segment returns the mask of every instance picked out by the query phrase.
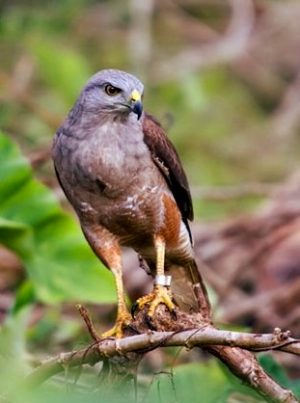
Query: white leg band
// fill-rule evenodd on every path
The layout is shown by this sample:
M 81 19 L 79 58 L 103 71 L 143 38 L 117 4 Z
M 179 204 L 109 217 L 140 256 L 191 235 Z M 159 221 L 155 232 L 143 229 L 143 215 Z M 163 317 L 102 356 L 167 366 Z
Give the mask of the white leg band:
M 154 280 L 154 284 L 157 285 L 166 286 L 170 286 L 171 284 L 171 275 L 156 275 Z

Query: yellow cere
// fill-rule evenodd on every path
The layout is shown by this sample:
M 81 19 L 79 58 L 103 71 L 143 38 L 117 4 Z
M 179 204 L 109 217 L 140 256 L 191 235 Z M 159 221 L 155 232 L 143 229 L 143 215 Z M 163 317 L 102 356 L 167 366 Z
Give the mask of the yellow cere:
M 134 89 L 131 94 L 131 100 L 135 102 L 138 101 L 142 100 L 141 99 L 141 94 L 135 89 Z

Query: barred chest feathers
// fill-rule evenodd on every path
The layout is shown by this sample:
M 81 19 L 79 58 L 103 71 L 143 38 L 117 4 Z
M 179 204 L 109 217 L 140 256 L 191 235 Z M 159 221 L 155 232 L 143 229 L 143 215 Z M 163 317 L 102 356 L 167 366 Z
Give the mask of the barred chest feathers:
M 135 125 L 131 125 L 130 131 L 122 123 L 116 122 L 110 122 L 104 124 L 96 129 L 87 139 L 82 141 L 75 157 L 76 164 L 80 165 L 80 169 L 86 171 L 87 175 L 96 176 L 103 182 L 113 188 L 119 188 L 121 183 L 125 186 L 129 185 L 137 174 L 146 169 L 153 166 L 149 150 L 143 140 L 143 136 L 139 126 Z

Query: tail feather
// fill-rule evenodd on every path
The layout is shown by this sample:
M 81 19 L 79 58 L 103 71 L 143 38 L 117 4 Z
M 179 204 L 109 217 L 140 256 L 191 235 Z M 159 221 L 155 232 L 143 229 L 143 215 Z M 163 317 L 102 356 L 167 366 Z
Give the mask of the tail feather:
M 205 295 L 207 295 L 206 289 L 196 263 L 194 259 L 183 265 L 179 265 L 173 264 L 168 267 L 167 271 L 172 277 L 171 289 L 174 300 L 179 309 L 185 312 L 190 313 L 199 312 L 200 308 L 198 295 L 196 290 L 196 286 L 200 287 Z

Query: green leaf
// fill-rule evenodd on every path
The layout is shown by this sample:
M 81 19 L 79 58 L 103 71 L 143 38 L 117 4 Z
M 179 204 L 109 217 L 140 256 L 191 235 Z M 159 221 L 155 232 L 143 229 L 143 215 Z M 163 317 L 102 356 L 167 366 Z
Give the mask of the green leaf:
M 287 374 L 285 370 L 274 358 L 271 354 L 261 354 L 259 358 L 259 362 L 267 373 L 273 377 L 279 384 L 285 387 L 289 387 L 289 380 Z
M 34 178 L 30 167 L 27 161 L 21 154 L 17 146 L 4 135 L 0 133 L 0 159 L 1 163 L 0 176 L 0 242 L 18 254 L 26 267 L 34 288 L 34 294 L 41 300 L 48 303 L 53 303 L 63 301 L 83 301 L 108 303 L 115 301 L 115 294 L 112 275 L 100 262 L 95 256 L 89 247 L 82 234 L 79 225 L 73 217 L 62 210 L 59 204 L 51 191 Z
M 271 375 L 279 384 L 288 389 L 291 389 L 297 397 L 300 397 L 300 379 L 295 379 L 293 380 L 289 379 L 288 375 L 284 367 L 277 362 L 274 357 L 270 354 L 263 354 L 259 356 L 259 362 L 269 375 Z
M 28 258 L 31 256 L 33 249 L 33 241 L 31 227 L 21 222 L 6 219 L 0 216 L 0 242 L 4 245 L 17 253 L 20 257 L 24 258 Z
M 12 360 L 15 359 L 21 364 L 24 360 L 24 356 L 26 352 L 25 343 L 26 345 L 26 331 L 29 313 L 30 309 L 27 307 L 19 312 L 15 317 L 8 315 L 5 320 L 3 324 L 0 328 L 0 359 L 2 360 L 8 358 Z
M 35 299 L 35 295 L 33 285 L 31 281 L 27 280 L 25 280 L 19 287 L 16 293 L 16 295 L 14 305 L 12 309 L 12 313 L 15 315 L 24 307 L 28 305 L 34 301 Z
M 25 359 L 27 353 L 26 350 L 26 332 L 30 310 L 31 308 L 27 307 L 21 310 L 15 316 L 8 315 L 0 328 L 0 388 L 1 392 L 0 397 L 0 401 L 16 401 L 12 399 L 20 394 L 20 389 L 25 375 L 28 373 L 29 367 Z
M 182 403 L 186 402 L 203 403 L 214 403 L 222 400 L 220 400 L 227 388 L 227 379 L 218 365 L 216 361 L 208 361 L 210 362 L 199 364 L 194 363 L 192 364 L 181 365 L 175 368 L 173 372 L 158 374 L 155 378 L 147 395 L 145 403 L 155 402 L 156 403 L 162 402 L 169 403 L 173 402 Z

